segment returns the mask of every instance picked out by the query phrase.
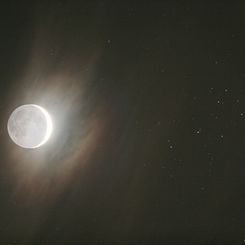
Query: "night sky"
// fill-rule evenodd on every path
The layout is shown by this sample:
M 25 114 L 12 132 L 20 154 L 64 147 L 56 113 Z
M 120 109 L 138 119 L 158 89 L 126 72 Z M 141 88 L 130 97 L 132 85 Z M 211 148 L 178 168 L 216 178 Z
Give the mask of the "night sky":
M 0 27 L 0 204 L 0 244 L 36 245 L 73 244 L 141 245 L 145 244 L 224 245 L 245 244 L 245 45 L 245 1 L 187 1 L 153 0 L 149 1 L 57 1 L 29 3 L 9 1 L 1 4 Z M 49 141 L 39 149 L 24 149 L 14 144 L 8 136 L 7 123 L 10 114 L 16 107 L 30 103 L 41 105 L 49 111 L 54 123 L 54 131 Z

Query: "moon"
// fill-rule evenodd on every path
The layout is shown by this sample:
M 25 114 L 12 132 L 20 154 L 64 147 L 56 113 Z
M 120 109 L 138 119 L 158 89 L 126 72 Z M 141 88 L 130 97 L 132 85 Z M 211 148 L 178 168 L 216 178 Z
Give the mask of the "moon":
M 19 146 L 25 148 L 36 148 L 40 147 L 46 143 L 52 134 L 53 128 L 52 120 L 48 112 L 42 107 L 38 105 L 32 104 L 28 104 L 17 107 L 11 114 L 8 121 L 7 125 L 8 133 L 13 142 Z

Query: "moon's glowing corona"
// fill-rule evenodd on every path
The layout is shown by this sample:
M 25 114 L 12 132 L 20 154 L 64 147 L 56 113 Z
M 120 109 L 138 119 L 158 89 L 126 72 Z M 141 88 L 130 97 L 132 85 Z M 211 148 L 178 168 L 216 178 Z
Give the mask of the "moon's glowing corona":
M 46 143 L 52 134 L 53 128 L 52 120 L 49 114 L 43 107 L 33 104 L 26 104 L 28 105 L 23 105 L 15 109 L 10 116 L 7 127 L 10 138 L 18 145 L 24 148 L 37 148 L 41 146 Z

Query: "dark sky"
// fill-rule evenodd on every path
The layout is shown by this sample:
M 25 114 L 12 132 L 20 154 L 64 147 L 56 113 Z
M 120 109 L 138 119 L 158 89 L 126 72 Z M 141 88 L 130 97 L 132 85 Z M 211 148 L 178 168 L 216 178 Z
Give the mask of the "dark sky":
M 151 244 L 224 245 L 245 244 L 245 16 L 245 1 L 153 1 L 55 1 L 26 4 L 21 1 L 1 3 L 0 32 L 0 157 L 0 244 L 53 244 L 122 244 Z M 14 144 L 9 137 L 6 126 L 10 114 L 17 107 L 28 102 L 44 106 L 49 111 L 54 122 L 54 133 L 46 145 L 34 150 L 23 149 Z

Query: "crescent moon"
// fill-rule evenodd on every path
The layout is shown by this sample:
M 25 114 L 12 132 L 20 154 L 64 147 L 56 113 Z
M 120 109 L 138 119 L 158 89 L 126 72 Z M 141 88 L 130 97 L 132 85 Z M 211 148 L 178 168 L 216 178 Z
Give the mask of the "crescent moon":
M 8 129 L 8 133 L 11 139 L 18 145 L 24 148 L 37 148 L 45 144 L 48 140 L 52 134 L 53 128 L 52 120 L 48 112 L 42 107 L 38 105 L 32 104 L 26 104 L 28 105 L 23 105 L 15 109 L 10 116 L 7 127 Z
M 41 146 L 47 142 L 51 135 L 53 130 L 53 127 L 52 120 L 49 114 L 43 107 L 36 105 L 33 104 L 33 106 L 34 106 L 41 110 L 45 117 L 47 125 L 47 128 L 45 136 L 43 140 L 40 144 L 36 146 L 36 148 Z

